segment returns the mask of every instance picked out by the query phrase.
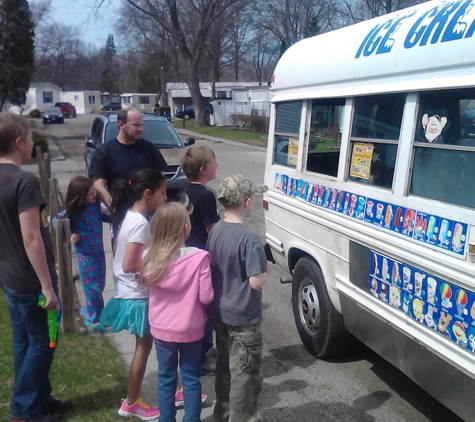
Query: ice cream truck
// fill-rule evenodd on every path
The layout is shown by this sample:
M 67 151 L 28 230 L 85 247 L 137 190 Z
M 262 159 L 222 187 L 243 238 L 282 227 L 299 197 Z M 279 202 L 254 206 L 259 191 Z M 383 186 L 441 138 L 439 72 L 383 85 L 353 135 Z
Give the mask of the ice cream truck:
M 264 199 L 267 244 L 276 263 L 288 271 L 292 285 L 292 305 L 297 329 L 304 345 L 319 358 L 345 352 L 351 333 L 397 367 L 429 393 L 466 421 L 475 421 L 475 6 L 475 0 L 429 2 L 298 42 L 287 50 L 278 63 L 272 81 L 272 103 L 265 177 L 269 190 Z

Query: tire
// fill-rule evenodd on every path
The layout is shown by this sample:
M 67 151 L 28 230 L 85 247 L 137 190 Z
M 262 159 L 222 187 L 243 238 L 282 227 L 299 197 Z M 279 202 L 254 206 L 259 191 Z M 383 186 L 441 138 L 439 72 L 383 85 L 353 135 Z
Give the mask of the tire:
M 185 120 L 190 120 L 190 116 L 189 115 L 185 115 Z
M 309 351 L 319 358 L 332 356 L 343 353 L 347 348 L 350 337 L 344 326 L 343 318 L 335 309 L 329 297 L 321 269 L 315 262 L 307 258 L 301 258 L 298 262 L 294 271 L 292 287 L 292 304 L 295 322 L 302 342 Z

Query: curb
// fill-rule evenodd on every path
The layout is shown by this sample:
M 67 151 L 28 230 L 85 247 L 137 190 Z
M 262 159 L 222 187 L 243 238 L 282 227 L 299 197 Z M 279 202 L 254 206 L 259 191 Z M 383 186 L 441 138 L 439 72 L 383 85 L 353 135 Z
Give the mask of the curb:
M 233 141 L 225 139 L 202 134 L 188 130 L 188 129 L 179 128 L 175 128 L 177 132 L 182 135 L 187 135 L 195 137 L 195 139 L 203 139 L 213 141 L 215 142 L 228 144 L 251 149 L 261 151 L 265 151 L 268 149 L 265 147 L 263 147 L 247 144 L 243 142 Z

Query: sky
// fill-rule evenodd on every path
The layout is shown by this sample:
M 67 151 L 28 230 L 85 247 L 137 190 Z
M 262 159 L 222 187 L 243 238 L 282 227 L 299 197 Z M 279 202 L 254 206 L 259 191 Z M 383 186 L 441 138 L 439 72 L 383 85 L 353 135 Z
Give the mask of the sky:
M 116 12 L 120 7 L 124 0 L 106 0 L 97 13 L 93 7 L 95 0 L 52 0 L 51 7 L 51 17 L 55 22 L 78 27 L 81 34 L 80 37 L 85 43 L 90 43 L 99 48 L 105 46 L 106 41 L 109 34 L 114 34 L 114 24 L 117 18 Z M 30 3 L 35 3 L 39 0 L 30 0 Z

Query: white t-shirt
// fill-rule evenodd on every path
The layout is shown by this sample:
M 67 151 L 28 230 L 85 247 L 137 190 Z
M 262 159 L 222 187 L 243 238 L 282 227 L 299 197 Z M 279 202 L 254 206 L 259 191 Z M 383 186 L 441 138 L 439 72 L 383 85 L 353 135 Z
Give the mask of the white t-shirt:
M 144 244 L 147 249 L 150 245 L 151 239 L 150 227 L 149 223 L 145 217 L 139 213 L 133 212 L 129 210 L 121 226 L 117 240 L 117 246 L 113 264 L 114 286 L 114 297 L 126 299 L 139 298 L 149 298 L 149 291 L 135 279 L 135 273 L 125 273 L 122 267 L 123 261 L 128 243 L 139 243 Z

